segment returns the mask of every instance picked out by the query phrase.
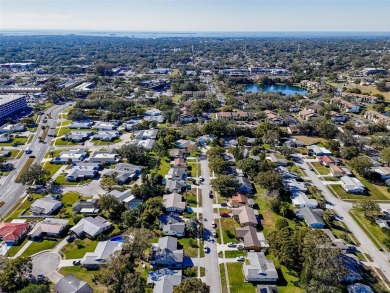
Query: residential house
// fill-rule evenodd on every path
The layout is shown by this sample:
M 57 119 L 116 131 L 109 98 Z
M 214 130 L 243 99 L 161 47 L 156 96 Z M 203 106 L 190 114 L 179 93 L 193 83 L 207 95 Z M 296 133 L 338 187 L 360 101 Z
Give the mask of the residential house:
M 300 132 L 298 127 L 295 125 L 289 125 L 287 128 L 287 130 L 288 134 L 292 135 L 296 134 L 300 134 L 298 133 Z
M 284 123 L 283 119 L 277 113 L 273 111 L 267 110 L 264 111 L 264 112 L 266 116 L 265 119 L 265 121 L 270 123 L 274 125 L 283 125 Z
M 247 257 L 249 264 L 244 264 L 243 266 L 244 276 L 247 282 L 276 282 L 278 278 L 278 274 L 276 269 L 272 260 L 266 258 L 264 252 L 249 252 Z
M 252 118 L 248 112 L 240 111 L 236 111 L 238 112 L 217 112 L 216 115 L 216 119 L 234 120 L 237 121 L 244 121 L 251 120 Z
M 91 179 L 92 179 L 97 175 L 100 168 L 100 164 L 98 163 L 84 163 L 80 162 L 82 163 L 74 163 L 69 171 L 66 176 L 66 180 L 72 182 L 80 180 Z
M 65 164 L 69 162 L 80 162 L 84 161 L 88 154 L 85 149 L 73 149 L 75 150 L 71 150 L 63 151 L 61 152 L 58 157 L 53 158 L 50 163 Z
M 123 163 L 120 163 L 115 166 L 115 168 L 110 170 L 103 175 L 104 176 L 114 176 L 117 183 L 124 184 L 128 183 L 130 180 L 134 180 L 140 176 L 143 168 L 144 167 L 135 165 Z
M 254 203 L 253 199 L 248 198 L 247 196 L 243 194 L 237 193 L 237 194 L 233 196 L 229 199 L 227 203 L 229 207 L 234 208 L 235 208 L 247 205 L 250 207 L 253 207 Z
M 323 147 L 320 147 L 316 145 L 310 145 L 312 146 L 307 146 L 307 148 L 309 151 L 309 153 L 313 153 L 317 156 L 333 155 L 332 154 L 332 152 L 327 149 Z
M 93 135 L 92 139 L 97 140 L 108 142 L 112 141 L 120 137 L 121 135 L 119 131 L 114 130 L 108 131 L 110 130 L 99 130 L 98 133 Z
M 149 272 L 148 278 L 147 280 L 147 284 L 154 284 L 153 291 L 153 293 L 172 293 L 175 286 L 179 286 L 182 280 L 182 271 L 180 270 L 172 270 L 165 268 L 166 269 L 162 269 L 154 271 Z
M 184 107 L 180 109 L 179 121 L 182 123 L 189 123 L 194 121 L 195 120 L 195 116 L 194 115 L 190 110 L 189 108 L 185 107 Z
M 256 293 L 278 293 L 278 290 L 276 285 L 257 285 L 256 289 Z
M 32 239 L 41 239 L 46 236 L 49 237 L 60 237 L 62 233 L 68 225 L 68 220 L 66 219 L 47 218 L 40 222 L 37 222 L 30 232 L 29 233 L 29 237 Z
M 346 270 L 347 273 L 342 280 L 342 282 L 347 283 L 354 283 L 360 281 L 362 281 L 363 278 L 359 270 L 359 265 L 360 261 L 358 260 L 356 256 L 352 255 L 342 254 L 341 256 L 342 260 L 342 264 Z
M 187 183 L 185 181 L 181 180 L 174 180 L 168 179 L 167 181 L 166 179 L 166 184 L 165 186 L 166 190 L 169 190 L 169 192 L 175 192 L 180 193 L 184 191 L 187 187 Z
M 87 283 L 79 279 L 72 275 L 68 275 L 63 277 L 55 284 L 54 291 L 57 293 L 93 293 L 94 291 L 92 287 Z
M 257 217 L 255 213 L 255 210 L 247 206 L 241 206 L 241 207 L 233 209 L 232 210 L 233 215 L 238 216 L 239 222 L 240 222 L 240 226 L 243 227 L 248 226 L 257 227 L 258 223 L 258 221 Z
M 337 97 L 331 99 L 331 103 L 335 103 L 338 105 L 339 109 L 348 113 L 360 113 L 360 106 L 347 101 Z
M 288 166 L 289 164 L 288 160 L 281 158 L 280 158 L 276 155 L 278 154 L 272 153 L 269 157 L 271 161 L 272 162 L 279 166 Z
M 34 203 L 30 206 L 30 210 L 32 214 L 37 215 L 51 215 L 62 207 L 62 202 L 54 199 L 49 195 L 49 196 L 43 198 L 39 198 L 34 201 Z
M 5 222 L 0 224 L 0 236 L 2 241 L 3 241 L 8 245 L 12 245 L 17 244 L 24 238 L 27 233 L 30 226 L 30 223 L 27 222 L 23 223 L 7 223 Z
M 120 253 L 122 249 L 122 242 L 116 241 L 99 241 L 94 251 L 95 252 L 89 252 L 85 253 L 84 257 L 81 259 L 80 264 L 87 269 L 98 269 L 102 265 L 104 265 L 111 256 L 116 253 Z
M 185 236 L 185 224 L 183 220 L 180 216 L 180 215 L 174 212 L 173 212 L 161 215 L 160 220 L 160 229 L 162 229 L 164 235 L 167 236 L 175 236 L 179 238 Z
M 245 177 L 238 177 L 237 180 L 238 178 L 239 187 L 237 188 L 237 192 L 245 194 L 253 194 L 253 189 L 249 179 Z
M 176 146 L 180 149 L 185 149 L 187 153 L 191 152 L 196 149 L 196 142 L 188 140 L 181 139 L 175 142 Z
M 307 225 L 311 228 L 322 228 L 326 226 L 326 225 L 322 218 L 324 211 L 320 209 L 311 209 L 307 207 L 306 207 L 299 209 L 297 212 L 297 217 L 299 218 L 303 218 Z
M 168 268 L 175 269 L 183 267 L 184 253 L 182 249 L 178 249 L 178 241 L 176 237 L 166 236 L 159 239 L 157 244 L 153 244 L 150 251 L 149 260 L 150 265 L 154 268 Z
M 111 131 L 115 130 L 118 126 L 118 123 L 114 122 L 105 122 L 99 121 L 92 127 L 95 129 L 102 131 Z
M 72 208 L 72 212 L 78 214 L 78 213 L 87 214 L 97 214 L 99 211 L 98 199 L 94 198 L 93 199 L 89 199 L 85 201 L 80 201 L 75 203 Z
M 344 190 L 349 193 L 360 194 L 365 193 L 366 189 L 363 183 L 361 183 L 359 179 L 358 179 L 354 177 L 345 176 L 341 177 L 342 184 L 341 184 Z
M 114 149 L 110 151 L 94 151 L 90 156 L 88 160 L 89 163 L 94 163 L 103 164 L 105 163 L 110 164 L 114 164 L 119 162 L 119 156 Z
M 305 194 L 301 192 L 296 193 L 298 194 L 293 195 L 292 200 L 292 204 L 297 208 L 302 208 L 306 207 L 310 208 L 314 208 L 318 207 L 318 203 L 317 200 L 313 199 L 309 199 L 306 194 Z
M 365 285 L 360 283 L 357 283 L 347 286 L 348 293 L 374 293 L 374 291 L 367 285 Z
M 130 131 L 138 125 L 142 123 L 142 119 L 132 119 L 130 120 L 125 122 L 125 129 L 128 131 Z
M 174 160 L 170 162 L 170 165 L 175 168 L 187 168 L 187 164 L 184 158 L 175 158 Z
M 170 152 L 170 157 L 173 158 L 185 158 L 186 156 L 186 151 L 181 149 L 172 149 Z
M 340 169 L 342 168 L 336 165 L 331 165 L 330 167 L 330 171 L 334 178 L 335 177 L 341 177 L 346 175 L 343 169 Z
M 0 143 L 3 143 L 12 141 L 13 139 L 11 135 L 7 133 L 2 133 L 4 134 L 0 134 Z
M 70 129 L 88 129 L 92 128 L 93 124 L 93 122 L 87 122 L 75 121 L 68 125 L 69 130 Z
M 299 112 L 299 116 L 303 119 L 307 121 L 311 121 L 317 119 L 318 115 L 315 113 L 311 111 L 305 109 Z
M 186 208 L 186 204 L 183 200 L 183 196 L 180 194 L 176 193 L 172 193 L 170 194 L 165 194 L 163 197 L 163 204 L 167 212 L 175 212 L 180 213 L 184 212 L 185 208 Z
M 186 180 L 187 176 L 187 169 L 183 167 L 173 167 L 169 169 L 168 173 L 165 177 L 166 179 L 175 180 Z
M 24 132 L 26 129 L 25 125 L 21 123 L 12 124 L 8 123 L 4 125 L 0 128 L 0 133 L 9 133 L 20 132 Z
M 383 114 L 375 111 L 367 110 L 364 114 L 364 118 L 365 118 L 371 122 L 378 123 L 383 122 L 381 123 L 385 123 L 388 129 L 390 129 L 390 117 Z
M 135 139 L 131 141 L 130 144 L 137 145 L 138 147 L 142 147 L 146 149 L 146 150 L 150 150 L 152 149 L 155 142 L 155 139 Z
M 105 219 L 99 216 L 95 217 L 86 217 L 81 219 L 78 223 L 69 230 L 73 233 L 79 238 L 86 236 L 90 238 L 95 238 L 102 233 L 106 231 L 112 227 L 112 224 Z
M 282 182 L 286 190 L 290 191 L 292 193 L 301 191 L 302 192 L 306 192 L 307 190 L 307 189 L 304 182 L 300 182 L 295 179 L 291 178 L 292 179 L 284 179 Z
M 144 202 L 142 201 L 144 200 L 135 198 L 135 196 L 131 194 L 131 189 L 124 191 L 123 192 L 118 190 L 113 190 L 108 193 L 108 195 L 111 195 L 115 197 L 118 201 L 123 203 L 127 209 L 133 209 L 137 207 Z
M 348 116 L 341 113 L 338 113 L 334 111 L 332 111 L 328 114 L 330 114 L 331 118 L 332 121 L 337 122 L 346 122 L 349 118 Z
M 261 243 L 259 238 L 259 234 L 255 228 L 251 226 L 247 226 L 243 227 L 236 227 L 235 230 L 236 234 L 236 238 L 240 241 L 245 248 L 246 250 L 255 251 L 261 251 L 262 248 Z
M 332 158 L 332 157 L 326 155 L 324 156 L 319 156 L 317 157 L 318 159 L 321 163 L 322 164 L 327 167 L 331 167 L 330 166 L 335 164 L 335 162 Z
M 156 139 L 158 134 L 158 129 L 147 129 L 149 130 L 144 130 L 134 131 L 133 134 L 135 139 L 145 140 L 148 139 Z
M 65 140 L 75 142 L 82 142 L 88 140 L 89 138 L 93 133 L 94 132 L 84 131 L 71 131 L 71 132 L 66 134 L 63 136 L 63 140 Z
M 384 180 L 390 179 L 390 167 L 386 167 L 381 166 L 377 167 L 374 167 L 370 168 L 371 172 L 378 173 L 381 178 L 381 180 L 386 181 Z
M 377 103 L 378 98 L 375 96 L 361 94 L 357 94 L 353 93 L 344 92 L 340 94 L 342 98 L 347 97 L 352 98 L 355 102 L 360 103 L 368 103 L 373 104 Z

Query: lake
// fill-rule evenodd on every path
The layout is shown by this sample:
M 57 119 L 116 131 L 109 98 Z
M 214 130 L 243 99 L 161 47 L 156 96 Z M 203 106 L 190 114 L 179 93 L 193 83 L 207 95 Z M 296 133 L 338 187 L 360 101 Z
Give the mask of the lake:
M 292 96 L 296 93 L 299 94 L 304 95 L 308 93 L 308 91 L 296 86 L 286 85 L 265 85 L 251 84 L 246 86 L 246 88 L 245 92 L 253 93 L 262 92 L 280 92 L 285 95 L 289 95 Z

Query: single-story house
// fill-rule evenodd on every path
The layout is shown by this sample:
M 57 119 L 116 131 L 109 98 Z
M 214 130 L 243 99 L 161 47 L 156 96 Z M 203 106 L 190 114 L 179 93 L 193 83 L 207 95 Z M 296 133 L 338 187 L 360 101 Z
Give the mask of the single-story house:
M 365 193 L 366 188 L 360 180 L 354 177 L 344 176 L 342 177 L 341 178 L 342 184 L 341 184 L 344 190 L 349 193 L 360 194 Z
M 99 210 L 98 199 L 94 198 L 93 199 L 89 199 L 85 201 L 80 201 L 75 203 L 72 208 L 72 212 L 78 214 L 76 213 L 89 214 L 95 214 L 99 212 Z
M 130 142 L 130 144 L 138 145 L 136 146 L 141 147 L 142 147 L 148 150 L 152 149 L 155 142 L 155 139 L 135 139 Z
M 100 168 L 100 164 L 98 163 L 84 163 L 80 162 L 82 163 L 74 163 L 72 167 L 68 173 L 67 172 L 66 179 L 68 181 L 75 181 L 87 179 L 92 179 L 97 175 Z
M 62 277 L 56 284 L 54 288 L 55 292 L 58 293 L 93 293 L 94 291 L 92 287 L 87 283 L 79 279 L 72 275 L 69 275 Z
M 282 183 L 286 189 L 293 193 L 296 192 L 300 191 L 302 192 L 306 192 L 307 190 L 306 186 L 305 186 L 304 182 L 300 182 L 295 179 L 291 178 L 293 179 L 287 179 L 282 181 Z
M 359 270 L 359 261 L 356 256 L 352 255 L 344 254 L 341 255 L 342 260 L 342 264 L 345 268 L 347 272 L 346 277 L 345 275 L 341 282 L 348 283 L 354 283 L 362 280 L 363 278 Z
M 80 262 L 81 266 L 82 266 L 88 269 L 96 269 L 98 268 L 102 265 L 106 263 L 106 262 L 114 253 L 119 252 L 122 250 L 122 242 L 116 241 L 100 241 L 97 245 L 94 251 L 95 252 L 87 252 L 81 260 Z
M 250 206 L 248 207 L 253 207 L 254 203 L 253 199 L 250 199 L 245 195 L 238 193 L 237 194 L 231 197 L 227 202 L 228 206 L 233 208 L 240 207 L 246 205 Z
M 256 293 L 278 293 L 278 290 L 276 285 L 257 285 L 256 289 Z
M 110 131 L 114 130 L 118 127 L 118 123 L 114 122 L 102 122 L 100 121 L 95 124 L 93 128 L 99 130 Z
M 70 129 L 89 129 L 93 126 L 93 122 L 79 122 L 75 121 L 68 125 L 69 130 Z
M 166 185 L 165 186 L 166 190 L 169 190 L 169 192 L 175 192 L 180 193 L 184 191 L 187 187 L 187 183 L 185 181 L 181 180 L 170 180 L 170 179 L 166 181 Z
M 162 269 L 154 271 L 149 272 L 148 278 L 147 280 L 147 284 L 154 284 L 153 291 L 153 293 L 172 293 L 175 286 L 181 285 L 180 284 L 182 280 L 182 271 L 180 270 L 172 270 L 165 268 L 166 269 Z
M 255 227 L 250 226 L 247 226 L 243 227 L 236 227 L 235 230 L 236 234 L 236 238 L 243 244 L 246 250 L 250 250 L 259 251 L 262 249 L 261 242 L 259 239 L 259 236 L 257 231 Z
M 139 177 L 142 171 L 143 167 L 135 165 L 123 163 L 118 163 L 115 167 L 115 168 L 110 170 L 103 175 L 106 176 L 114 176 L 117 183 L 124 184 L 128 183 L 131 180 L 133 180 Z
M 296 214 L 298 218 L 303 218 L 307 225 L 311 228 L 322 228 L 326 226 L 326 225 L 322 218 L 324 211 L 320 209 L 311 209 L 307 207 L 305 207 L 298 210 L 297 210 Z
M 183 220 L 180 216 L 179 214 L 172 212 L 170 213 L 164 214 L 160 216 L 160 229 L 162 229 L 163 233 L 165 236 L 169 236 L 184 237 L 185 235 L 185 224 Z
M 272 153 L 269 157 L 271 161 L 272 162 L 279 166 L 288 166 L 289 163 L 288 160 L 279 158 L 276 154 Z
M 113 196 L 117 199 L 124 204 L 127 209 L 133 209 L 143 203 L 143 201 L 144 200 L 135 198 L 135 196 L 131 194 L 131 190 L 130 189 L 122 192 L 117 190 L 114 190 L 108 193 L 108 195 L 112 195 Z
M 318 156 L 318 159 L 323 165 L 328 167 L 335 164 L 335 161 L 329 156 L 326 155 L 322 156 Z
M 156 139 L 158 134 L 158 129 L 147 129 L 149 130 L 144 130 L 134 131 L 133 134 L 135 139 L 145 140 L 148 139 Z
M 323 147 L 320 147 L 316 145 L 310 145 L 312 146 L 307 146 L 308 151 L 313 153 L 317 156 L 333 155 L 332 154 L 332 152 L 327 149 Z
M 71 228 L 70 227 L 70 231 L 76 235 L 79 238 L 86 236 L 92 238 L 94 238 L 112 227 L 112 224 L 105 219 L 99 216 L 95 217 L 86 217 L 81 219 L 76 225 Z
M 32 229 L 29 234 L 29 237 L 33 239 L 40 239 L 45 236 L 52 237 L 59 237 L 62 235 L 61 234 L 68 225 L 68 220 L 66 219 L 47 218 L 42 221 L 35 224 L 35 225 Z
M 179 149 L 172 149 L 169 154 L 171 158 L 185 158 L 185 157 L 187 153 L 185 150 Z
M 31 225 L 27 222 L 23 223 L 7 223 L 5 222 L 0 224 L 0 234 L 1 240 L 8 244 L 16 244 L 20 242 L 25 236 L 27 233 L 30 226 Z
M 166 236 L 159 239 L 157 244 L 153 244 L 150 251 L 149 260 L 150 265 L 154 268 L 172 268 L 170 269 L 178 268 L 183 268 L 184 253 L 182 249 L 178 249 L 178 241 L 176 237 Z
M 247 282 L 276 282 L 278 278 L 278 274 L 276 269 L 272 260 L 266 258 L 264 252 L 248 252 L 247 258 L 250 264 L 244 264 L 243 266 L 244 276 Z
M 340 166 L 335 165 L 331 165 L 330 167 L 330 171 L 334 178 L 335 177 L 341 177 L 345 175 L 345 174 L 344 170 L 339 167 Z
M 112 131 L 106 130 L 101 130 L 97 132 L 99 133 L 93 135 L 92 138 L 92 139 L 97 140 L 106 141 L 106 142 L 115 140 L 121 136 L 121 135 L 119 131 L 110 130 Z
M 167 212 L 175 212 L 180 213 L 184 212 L 185 208 L 186 208 L 186 204 L 183 200 L 183 196 L 180 194 L 176 193 L 172 193 L 170 194 L 165 194 L 163 197 L 163 204 Z
M 249 179 L 245 177 L 238 177 L 237 180 L 238 178 L 239 187 L 237 189 L 238 192 L 246 194 L 252 194 L 253 192 L 252 184 L 251 184 Z
M 54 199 L 50 196 L 50 195 L 43 198 L 39 198 L 36 200 L 34 202 L 30 207 L 30 210 L 32 214 L 37 215 L 51 215 L 63 206 L 62 202 Z
M 85 149 L 76 149 L 72 150 L 69 150 L 61 152 L 58 157 L 52 159 L 50 163 L 64 164 L 68 163 L 70 161 L 74 163 L 75 162 L 81 162 L 85 159 L 88 154 Z
M 306 194 L 302 193 L 303 192 L 299 192 L 293 196 L 292 199 L 292 204 L 297 208 L 302 208 L 306 207 L 310 208 L 314 208 L 318 207 L 318 203 L 317 200 L 313 199 L 309 199 Z
M 11 139 L 13 139 L 11 135 L 7 133 L 2 133 L 4 134 L 0 134 L 0 143 L 5 142 L 9 142 L 13 140 Z
M 382 180 L 385 180 L 390 179 L 390 167 L 386 167 L 380 166 L 378 167 L 374 167 L 370 168 L 371 172 L 373 172 L 379 174 Z
M 98 163 L 102 164 L 105 163 L 114 164 L 118 162 L 119 160 L 119 155 L 113 150 L 106 152 L 100 151 L 96 151 L 91 154 L 88 160 L 88 162 L 93 163 Z
M 66 140 L 74 142 L 81 142 L 87 140 L 93 133 L 94 132 L 82 131 L 71 131 L 71 132 L 64 135 L 63 139 Z
M 251 208 L 247 206 L 241 206 L 241 207 L 233 209 L 232 210 L 233 215 L 238 217 L 240 224 L 241 228 L 242 227 L 248 226 L 257 227 L 258 223 L 258 220 L 256 215 L 254 209 Z
M 174 160 L 170 162 L 170 165 L 175 168 L 187 168 L 187 164 L 184 158 L 175 158 Z
M 0 133 L 7 133 L 20 132 L 24 132 L 26 129 L 25 125 L 22 123 L 12 124 L 8 123 L 4 125 L 0 128 Z
M 186 180 L 187 174 L 187 169 L 184 167 L 173 167 L 169 169 L 168 173 L 165 177 L 166 179 L 177 180 Z
M 175 144 L 178 148 L 187 150 L 187 151 L 192 148 L 196 148 L 196 142 L 188 140 L 181 139 L 177 141 L 176 140 Z

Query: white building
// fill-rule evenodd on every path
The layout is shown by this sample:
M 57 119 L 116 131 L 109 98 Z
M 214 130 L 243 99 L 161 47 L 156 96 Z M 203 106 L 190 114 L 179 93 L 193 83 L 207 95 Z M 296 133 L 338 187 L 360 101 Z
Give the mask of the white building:
M 350 193 L 364 193 L 365 191 L 365 187 L 362 182 L 361 182 L 356 178 L 355 177 L 343 176 L 344 177 L 341 177 L 342 185 L 343 189 L 347 192 Z
M 310 208 L 315 208 L 319 205 L 318 204 L 317 200 L 313 199 L 309 199 L 305 193 L 299 192 L 296 196 L 292 197 L 292 204 L 297 208 L 309 207 Z

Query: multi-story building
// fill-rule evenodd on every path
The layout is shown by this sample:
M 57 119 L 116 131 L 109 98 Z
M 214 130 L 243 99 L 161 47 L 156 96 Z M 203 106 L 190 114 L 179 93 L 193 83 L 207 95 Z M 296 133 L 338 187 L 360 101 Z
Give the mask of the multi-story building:
M 6 117 L 7 116 L 17 111 L 27 107 L 26 97 L 23 95 L 0 95 L 0 118 Z

